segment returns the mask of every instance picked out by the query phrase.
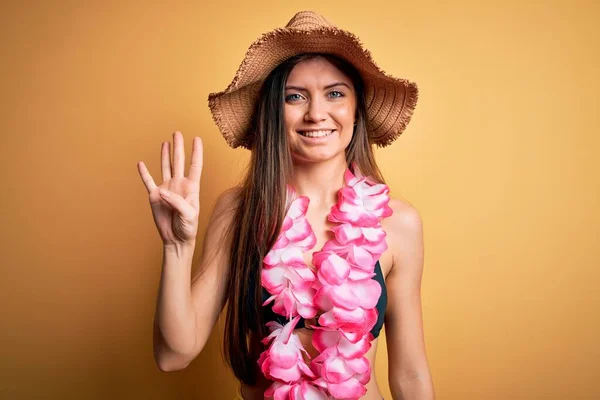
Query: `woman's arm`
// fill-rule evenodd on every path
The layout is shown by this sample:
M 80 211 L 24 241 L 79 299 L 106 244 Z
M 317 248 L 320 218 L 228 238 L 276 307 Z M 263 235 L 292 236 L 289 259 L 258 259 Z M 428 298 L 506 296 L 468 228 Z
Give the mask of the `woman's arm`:
M 434 390 L 425 350 L 420 292 L 424 258 L 422 221 L 417 210 L 409 204 L 396 200 L 391 200 L 390 205 L 394 212 L 387 224 L 388 244 L 392 251 L 393 265 L 386 279 L 388 295 L 388 303 L 386 311 L 385 329 L 389 360 L 389 381 L 392 394 L 394 400 L 434 400 Z
M 201 261 L 192 280 L 191 275 L 192 260 L 194 247 L 165 248 L 162 271 L 154 322 L 154 354 L 157 365 L 163 372 L 184 369 L 201 352 L 209 337 L 226 301 L 225 292 L 228 276 L 230 242 L 226 238 L 226 231 L 231 223 L 236 202 L 237 188 L 233 188 L 222 193 L 217 201 L 206 230 Z

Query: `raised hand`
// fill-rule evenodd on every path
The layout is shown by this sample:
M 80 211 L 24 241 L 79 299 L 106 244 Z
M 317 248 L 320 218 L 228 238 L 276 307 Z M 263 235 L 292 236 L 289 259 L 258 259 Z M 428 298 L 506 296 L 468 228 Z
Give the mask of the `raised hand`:
M 185 158 L 183 135 L 179 132 L 174 132 L 173 137 L 174 147 L 172 168 L 171 169 L 170 142 L 163 142 L 161 149 L 161 168 L 163 181 L 158 187 L 142 161 L 137 164 L 140 176 L 149 194 L 149 200 L 155 222 L 161 238 L 165 246 L 188 244 L 195 244 L 198 227 L 200 181 L 203 162 L 203 150 L 201 138 L 197 137 L 193 139 L 191 162 L 187 178 L 184 176 Z

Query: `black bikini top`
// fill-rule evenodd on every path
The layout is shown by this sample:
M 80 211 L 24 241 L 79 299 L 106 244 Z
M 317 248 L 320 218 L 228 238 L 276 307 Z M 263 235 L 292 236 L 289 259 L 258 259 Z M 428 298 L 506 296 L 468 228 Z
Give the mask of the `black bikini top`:
M 371 278 L 378 282 L 382 288 L 381 295 L 376 305 L 376 309 L 378 313 L 377 321 L 372 330 L 371 333 L 376 339 L 378 337 L 383 326 L 385 317 L 385 312 L 387 304 L 387 293 L 385 281 L 383 275 L 379 261 L 377 261 L 374 269 L 375 275 Z M 283 325 L 290 321 L 286 317 L 278 314 L 273 311 L 271 306 L 265 306 L 261 308 L 263 324 L 264 322 L 275 321 Z M 254 296 L 254 286 L 255 288 L 254 276 L 249 283 L 249 304 L 251 304 Z M 269 292 L 263 287 L 262 290 L 262 302 L 266 301 L 270 296 Z M 305 327 L 304 319 L 301 317 L 295 329 L 300 329 Z M 314 325 L 318 326 L 318 322 Z

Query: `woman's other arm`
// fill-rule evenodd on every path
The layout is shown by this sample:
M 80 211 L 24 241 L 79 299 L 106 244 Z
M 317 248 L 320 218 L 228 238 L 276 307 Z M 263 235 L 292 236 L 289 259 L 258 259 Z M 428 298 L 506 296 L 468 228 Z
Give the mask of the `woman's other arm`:
M 206 232 L 202 257 L 194 279 L 191 279 L 192 263 L 198 228 L 200 182 L 203 168 L 203 146 L 200 137 L 193 137 L 191 161 L 187 178 L 185 174 L 185 162 L 184 139 L 181 132 L 173 132 L 173 158 L 171 159 L 170 142 L 163 142 L 161 146 L 161 172 L 163 181 L 158 185 L 142 161 L 137 163 L 138 171 L 147 191 L 154 221 L 163 242 L 163 260 L 154 321 L 153 344 L 155 361 L 161 370 L 170 371 L 185 368 L 203 348 L 222 309 L 225 301 L 225 286 L 227 281 L 229 244 L 226 233 L 232 222 L 238 190 L 234 188 L 224 192 L 219 198 L 211 216 Z
M 228 276 L 230 242 L 226 232 L 232 221 L 238 190 L 233 188 L 222 193 L 218 199 L 207 226 L 201 260 L 193 278 L 191 278 L 192 259 L 194 250 L 193 246 L 165 247 L 160 285 L 155 316 L 154 335 L 154 354 L 157 365 L 163 371 L 173 371 L 185 368 L 202 351 L 223 308 L 226 301 L 225 292 Z
M 389 360 L 389 381 L 392 394 L 394 400 L 434 400 L 434 390 L 425 350 L 420 291 L 424 257 L 422 221 L 418 212 L 414 207 L 393 199 L 390 204 L 394 212 L 390 219 L 387 231 L 393 254 L 393 265 L 386 279 L 386 285 L 388 289 L 388 303 L 386 313 L 385 329 Z

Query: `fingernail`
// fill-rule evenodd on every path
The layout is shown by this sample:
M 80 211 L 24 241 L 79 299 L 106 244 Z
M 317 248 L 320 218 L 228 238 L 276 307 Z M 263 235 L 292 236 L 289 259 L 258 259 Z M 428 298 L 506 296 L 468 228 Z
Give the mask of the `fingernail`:
M 159 191 L 161 195 L 165 196 L 166 197 L 170 196 L 170 192 L 165 189 L 161 188 Z

